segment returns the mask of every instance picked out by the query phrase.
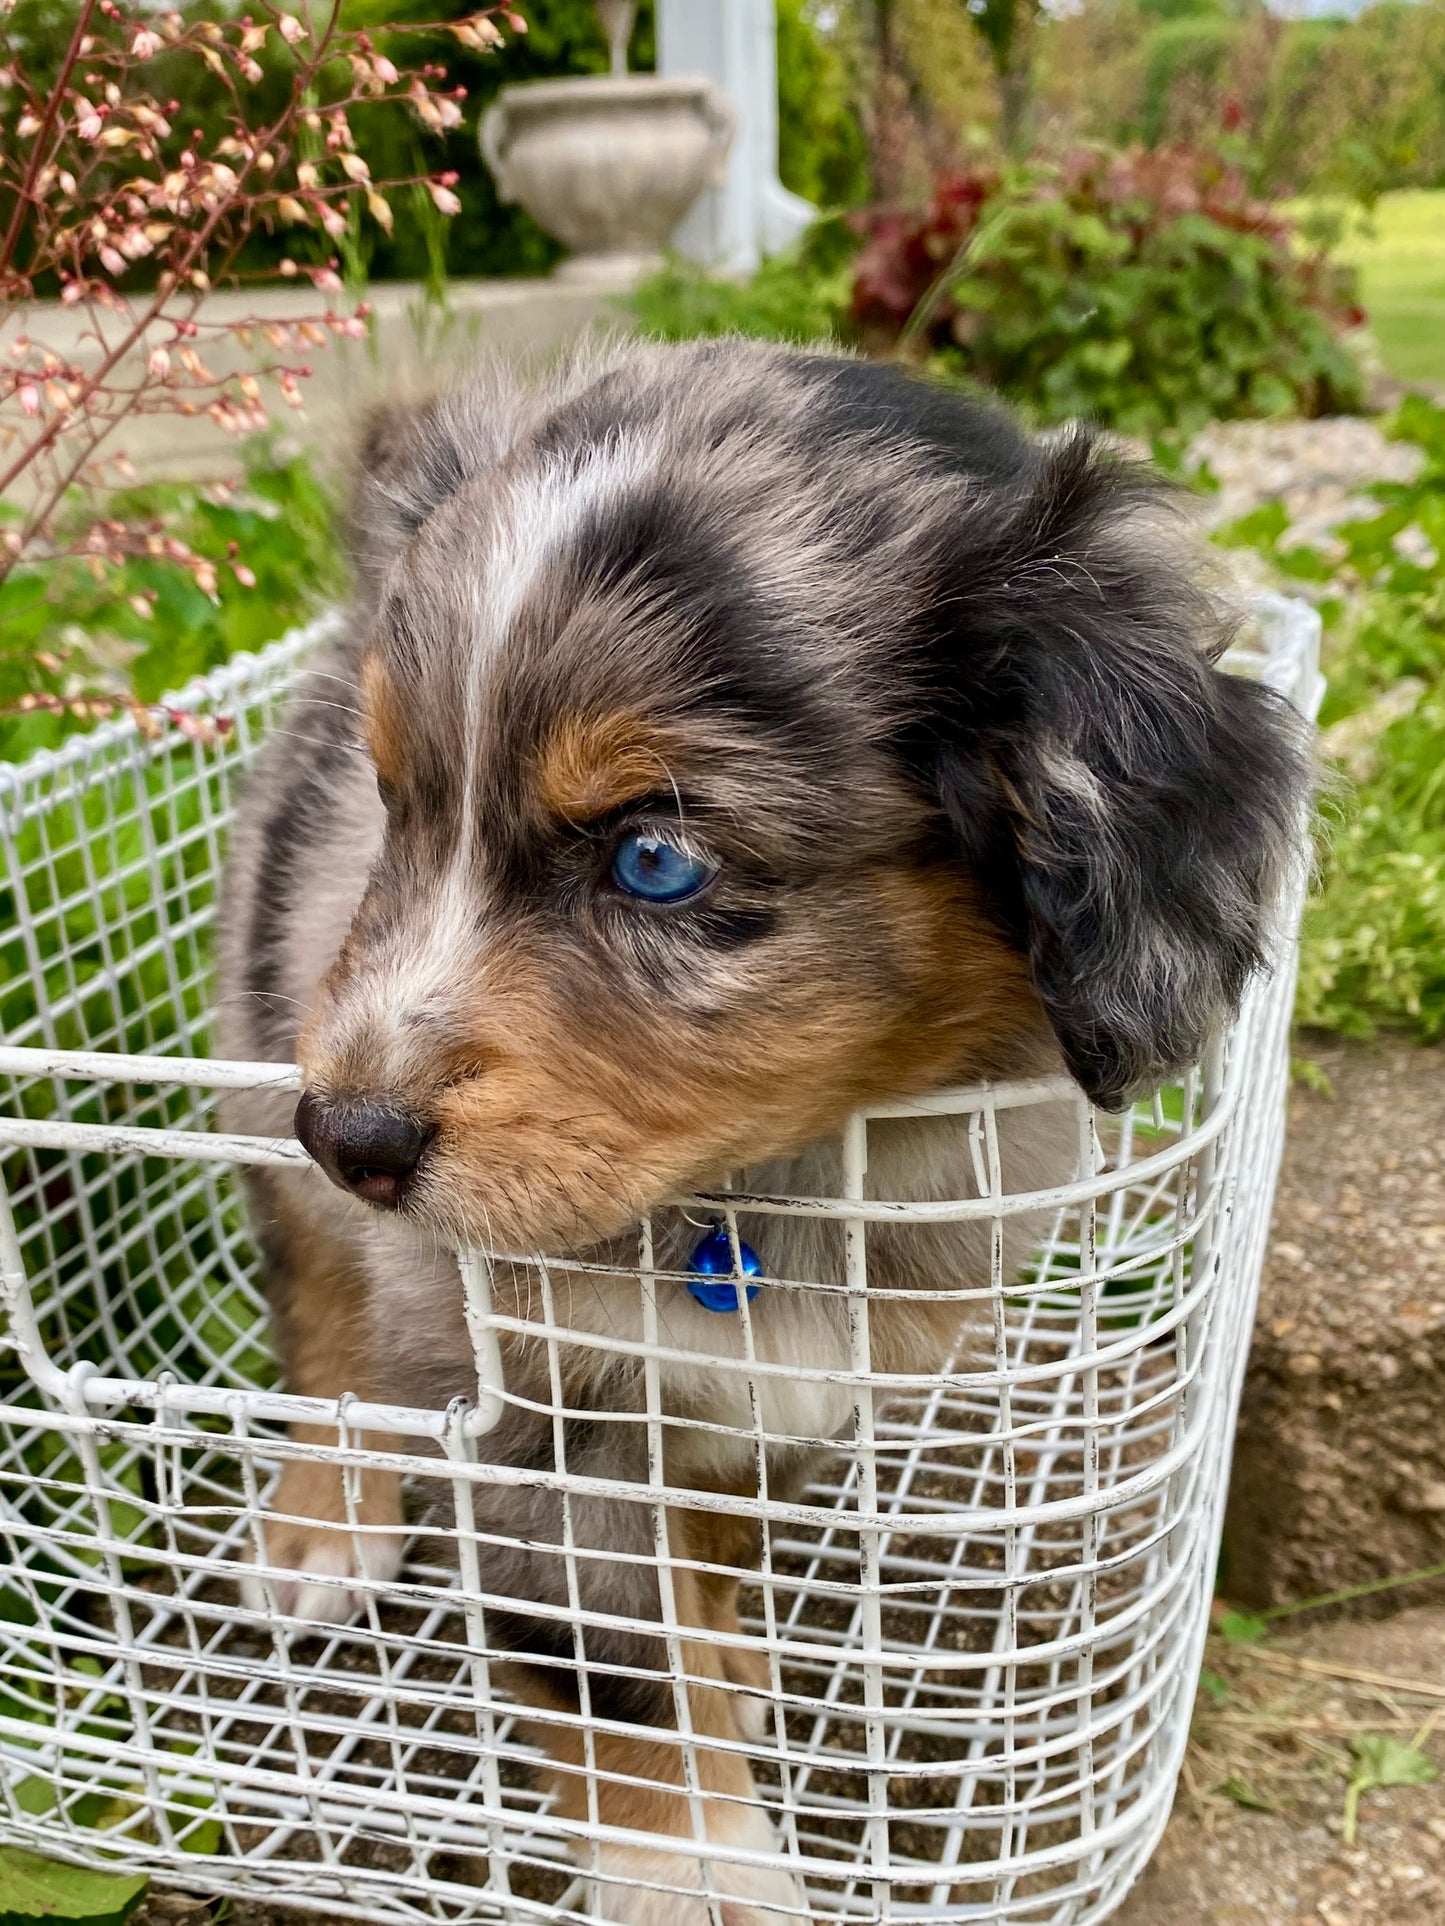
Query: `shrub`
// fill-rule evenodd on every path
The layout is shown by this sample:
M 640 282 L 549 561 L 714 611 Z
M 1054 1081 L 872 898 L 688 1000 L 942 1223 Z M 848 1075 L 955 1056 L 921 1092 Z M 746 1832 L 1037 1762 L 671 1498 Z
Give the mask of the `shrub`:
M 1284 190 L 1300 182 L 1311 180 L 1318 168 L 1314 159 L 1304 157 L 1300 133 L 1311 113 L 1312 105 L 1330 58 L 1331 44 L 1343 22 L 1334 17 L 1292 19 L 1278 41 L 1270 67 L 1264 111 L 1258 134 L 1261 179 Z
M 1374 486 L 1381 513 L 1339 529 L 1340 560 L 1328 562 L 1312 547 L 1289 547 L 1284 509 L 1269 507 L 1221 534 L 1220 541 L 1247 542 L 1263 551 L 1284 575 L 1311 581 L 1325 592 L 1327 692 L 1323 744 L 1339 760 L 1346 780 L 1321 843 L 1319 884 L 1304 921 L 1298 1016 L 1306 1024 L 1362 1038 L 1385 1026 L 1431 1041 L 1445 1035 L 1445 410 L 1417 397 L 1403 406 L 1392 432 L 1421 446 L 1425 462 L 1415 482 Z
M 1193 0 L 1087 0 L 1081 8 L 1051 11 L 1041 34 L 1038 85 L 1042 122 L 1056 146 L 1087 139 L 1154 144 L 1200 139 L 1202 130 L 1219 126 L 1227 105 L 1241 111 L 1241 130 L 1260 158 L 1259 180 L 1275 193 L 1348 194 L 1370 200 L 1396 188 L 1445 186 L 1445 0 L 1377 0 L 1354 15 L 1285 19 L 1269 9 Z
M 667 339 L 732 332 L 796 341 L 828 339 L 922 360 L 937 374 L 995 388 L 1043 423 L 1083 416 L 1143 436 L 1190 430 L 1217 416 L 1349 411 L 1362 401 L 1359 371 L 1336 330 L 1361 319 L 1347 276 L 1322 257 L 1301 254 L 1284 214 L 1250 197 L 1241 171 L 1212 156 L 1178 147 L 1151 154 L 1080 152 L 1062 166 L 943 173 L 922 209 L 877 208 L 817 226 L 799 251 L 769 263 L 746 284 L 718 282 L 676 265 L 643 287 L 632 302 L 644 330 Z
M 1261 138 L 1266 177 L 1288 191 L 1353 194 L 1369 201 L 1394 188 L 1445 186 L 1445 0 L 1382 0 L 1353 20 L 1330 23 L 1293 22 L 1281 42 L 1270 80 L 1269 107 Z
M 993 386 L 1045 422 L 1084 416 L 1139 435 L 1190 430 L 1212 417 L 1349 411 L 1362 403 L 1359 371 L 1336 331 L 1360 319 L 1347 277 L 1320 257 L 1301 257 L 1284 214 L 1252 197 L 1241 170 L 1213 155 L 1180 146 L 1151 153 L 1081 150 L 1059 166 L 951 178 L 939 184 L 930 207 L 908 219 L 886 211 L 867 216 L 855 286 L 853 318 L 873 339 L 914 337 L 938 370 Z
M 1227 72 L 1236 32 L 1234 20 L 1221 15 L 1194 13 L 1166 20 L 1151 33 L 1145 47 L 1144 91 L 1140 132 L 1145 145 L 1155 146 L 1178 128 L 1178 116 L 1196 107 L 1196 102 L 1217 99 Z
M 766 261 L 750 279 L 741 282 L 715 278 L 685 262 L 673 261 L 634 292 L 629 302 L 643 332 L 667 341 L 732 334 L 799 343 L 850 339 L 848 311 L 852 287 L 852 258 L 857 242 L 841 218 L 835 217 L 816 222 L 794 249 Z
M 819 32 L 809 0 L 777 0 L 779 175 L 785 187 L 825 209 L 854 204 L 868 197 L 869 184 L 867 148 L 856 107 L 853 77 L 835 41 Z

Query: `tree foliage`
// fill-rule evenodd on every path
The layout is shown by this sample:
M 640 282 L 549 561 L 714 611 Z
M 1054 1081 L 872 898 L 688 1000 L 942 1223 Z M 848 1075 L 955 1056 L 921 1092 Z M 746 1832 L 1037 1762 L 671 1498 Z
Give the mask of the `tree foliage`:
M 1226 123 L 1234 126 L 1258 158 L 1260 182 L 1276 193 L 1344 193 L 1369 200 L 1390 189 L 1445 185 L 1445 0 L 1377 0 L 1356 16 L 1288 19 L 1254 4 L 1226 4 L 1226 0 L 1086 0 L 1080 11 L 1047 19 L 1039 35 L 1038 124 L 1055 144 L 1083 138 L 1163 144 L 1200 140 Z

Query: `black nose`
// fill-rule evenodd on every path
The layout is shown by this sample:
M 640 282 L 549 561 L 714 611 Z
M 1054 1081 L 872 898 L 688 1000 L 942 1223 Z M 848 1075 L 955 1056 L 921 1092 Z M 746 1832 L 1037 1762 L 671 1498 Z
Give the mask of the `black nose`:
M 295 1130 L 304 1147 L 335 1183 L 367 1201 L 386 1208 L 398 1207 L 405 1188 L 434 1132 L 430 1126 L 377 1098 L 349 1098 L 325 1103 L 309 1093 L 300 1098 L 295 1117 Z

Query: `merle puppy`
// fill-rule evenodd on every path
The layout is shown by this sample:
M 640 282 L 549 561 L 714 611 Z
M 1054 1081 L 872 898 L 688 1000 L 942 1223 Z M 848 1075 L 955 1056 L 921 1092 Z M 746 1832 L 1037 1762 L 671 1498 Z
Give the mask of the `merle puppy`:
M 1069 1069 L 1091 1099 L 1115 1108 L 1193 1058 L 1258 965 L 1300 818 L 1305 764 L 1292 715 L 1263 689 L 1213 668 L 1222 632 L 1158 515 L 1156 483 L 1078 434 L 1035 442 L 998 413 L 886 367 L 736 342 L 625 348 L 532 389 L 481 376 L 417 408 L 382 411 L 366 434 L 354 510 L 355 602 L 342 641 L 305 681 L 246 790 L 228 881 L 222 983 L 228 1052 L 302 1064 L 297 1129 L 321 1170 L 252 1177 L 283 1372 L 293 1392 L 437 1407 L 475 1385 L 454 1246 L 553 1254 L 556 1342 L 506 1337 L 507 1414 L 482 1449 L 523 1473 L 565 1465 L 592 1487 L 570 1503 L 526 1475 L 476 1490 L 489 1625 L 550 1754 L 561 1817 L 631 1831 L 596 1860 L 606 1918 L 684 1926 L 720 1911 L 730 1926 L 803 1914 L 746 1764 L 768 1665 L 738 1629 L 736 1587 L 755 1559 L 756 1435 L 740 1326 L 665 1280 L 657 1287 L 667 1484 L 745 1501 L 670 1511 L 671 1600 L 681 1624 L 709 1634 L 682 1644 L 707 1838 L 696 1839 L 664 1642 L 647 1467 L 640 1284 L 564 1261 L 636 1263 L 638 1218 L 656 1211 L 659 1265 L 681 1271 L 698 1233 L 662 1202 L 745 1169 L 752 1190 L 836 1192 L 838 1128 L 853 1108 L 971 1080 Z M 748 1225 L 770 1281 L 750 1309 L 771 1497 L 788 1496 L 851 1419 L 847 1309 L 836 1289 L 843 1257 L 827 1226 L 758 1215 Z M 355 1533 L 333 1468 L 288 1464 L 266 1543 L 284 1608 L 314 1619 L 349 1613 L 348 1579 L 392 1576 L 403 1546 L 397 1479 L 380 1467 L 363 1477 Z M 887 1373 L 937 1372 L 960 1341 L 957 1290 L 989 1280 L 988 1229 L 870 1234 L 871 1362 Z M 898 1199 L 967 1195 L 969 1157 L 961 1125 L 899 1123 L 874 1129 L 869 1185 Z M 1073 1127 L 1055 1106 L 1002 1112 L 1006 1179 L 1030 1188 L 1070 1175 Z M 526 1266 L 499 1264 L 501 1311 L 538 1316 Z M 234 1126 L 283 1131 L 273 1096 L 232 1100 Z M 1029 1227 L 1013 1222 L 1004 1260 L 1018 1263 Z

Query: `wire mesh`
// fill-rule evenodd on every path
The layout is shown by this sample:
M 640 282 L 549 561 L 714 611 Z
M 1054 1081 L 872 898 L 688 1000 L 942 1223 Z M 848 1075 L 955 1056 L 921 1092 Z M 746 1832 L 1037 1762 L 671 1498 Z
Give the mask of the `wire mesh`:
M 314 632 L 234 664 L 177 700 L 232 719 L 215 745 L 110 725 L 0 777 L 0 1074 L 6 1081 L 0 1251 L 6 1306 L 0 1409 L 0 1838 L 75 1860 L 148 1870 L 201 1892 L 269 1895 L 335 1918 L 406 1920 L 710 1919 L 747 1891 L 760 1918 L 1089 1922 L 1108 1916 L 1152 1850 L 1173 1794 L 1204 1632 L 1229 1451 L 1282 1136 L 1293 943 L 1204 1065 L 1120 1119 L 1094 1115 L 1067 1081 L 979 1088 L 853 1118 L 815 1196 L 679 1199 L 680 1220 L 723 1225 L 734 1253 L 772 1217 L 810 1224 L 826 1258 L 809 1278 L 767 1280 L 830 1338 L 803 1370 L 770 1356 L 745 1299 L 706 1353 L 675 1334 L 677 1214 L 644 1226 L 625 1265 L 473 1251 L 460 1260 L 478 1377 L 476 1398 L 434 1411 L 297 1399 L 276 1386 L 235 1164 L 305 1160 L 294 1141 L 227 1138 L 210 1127 L 219 1087 L 295 1083 L 290 1069 L 207 1061 L 207 936 L 234 780 L 271 724 Z M 360 1560 L 363 1475 L 381 1464 L 406 1479 L 414 1531 L 400 1574 L 339 1578 L 361 1602 L 350 1623 L 322 1627 L 285 1612 L 267 1502 L 280 1467 L 299 1458 L 339 1468 Z M 868 1264 L 889 1242 L 970 1234 L 985 1258 L 958 1300 L 960 1343 L 947 1371 L 923 1378 L 876 1354 L 875 1334 L 895 1313 Z M 552 1573 L 527 1609 L 549 1625 L 553 1689 L 517 1705 L 498 1623 L 517 1601 L 493 1587 L 503 1544 L 492 1499 L 504 1486 L 541 1520 L 530 1551 Z M 1237 664 L 1314 709 L 1318 623 L 1299 605 L 1262 597 Z M 947 1133 L 958 1193 L 907 1200 L 883 1189 L 898 1132 Z M 1072 1135 L 1072 1172 L 1045 1194 L 1019 1189 L 1009 1167 L 1021 1120 L 1047 1109 Z M 631 1363 L 629 1411 L 579 1411 L 567 1384 L 598 1349 Z M 552 1440 L 550 1463 L 495 1463 L 488 1439 L 519 1403 Z M 832 1438 L 802 1494 L 769 1491 L 780 1439 Z M 648 1567 L 654 1610 L 619 1616 L 594 1579 L 627 1559 Z M 670 1692 L 669 1728 L 628 1715 L 630 1687 Z M 616 1329 L 587 1314 L 603 1277 L 636 1311 Z M 677 1472 L 689 1455 L 750 1468 L 707 1489 Z M 635 1825 L 661 1779 L 673 1812 L 666 1837 Z M 584 1521 L 603 1502 L 628 1523 L 602 1548 Z M 580 1415 L 612 1442 L 569 1464 Z M 1021 1273 L 1010 1269 L 1017 1226 L 1039 1245 Z M 265 1604 L 243 1604 L 237 1581 L 250 1572 Z

